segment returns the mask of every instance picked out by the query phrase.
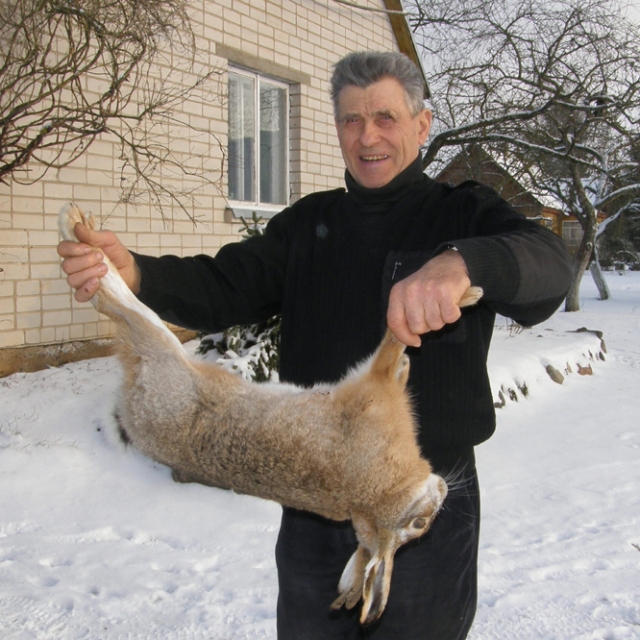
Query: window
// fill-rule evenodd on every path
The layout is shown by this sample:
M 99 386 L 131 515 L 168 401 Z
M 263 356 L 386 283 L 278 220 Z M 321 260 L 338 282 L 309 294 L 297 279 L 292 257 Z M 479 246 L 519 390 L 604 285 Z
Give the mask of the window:
M 228 85 L 229 134 L 228 139 L 228 195 L 234 209 L 266 213 L 279 210 L 288 203 L 289 181 L 289 146 L 288 123 L 289 92 L 287 85 L 247 71 L 234 70 L 229 72 Z
M 579 246 L 583 236 L 583 230 L 579 222 L 575 221 L 563 221 L 562 226 L 562 237 L 567 247 L 571 249 Z

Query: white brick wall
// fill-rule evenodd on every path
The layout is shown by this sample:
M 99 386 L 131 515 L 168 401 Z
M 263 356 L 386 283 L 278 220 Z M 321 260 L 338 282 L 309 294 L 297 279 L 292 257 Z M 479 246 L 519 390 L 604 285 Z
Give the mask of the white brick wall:
M 0 184 L 0 358 L 2 349 L 108 336 L 113 331 L 110 322 L 101 318 L 90 305 L 76 304 L 61 272 L 55 248 L 58 241 L 56 212 L 70 199 L 95 215 L 101 225 L 118 233 L 129 248 L 153 255 L 168 253 L 191 255 L 203 252 L 214 254 L 220 246 L 238 238 L 239 224 L 225 222 L 224 178 L 221 194 L 210 186 L 203 187 L 189 213 L 199 221 L 195 226 L 178 207 L 165 210 L 165 217 L 147 203 L 119 204 L 120 167 L 116 146 L 106 137 L 96 141 L 72 166 L 50 173 L 33 185 Z M 331 65 L 348 52 L 368 49 L 397 50 L 389 22 L 385 14 L 361 11 L 326 0 L 301 3 L 288 0 L 198 0 L 192 4 L 193 25 L 197 33 L 201 63 L 226 69 L 227 60 L 215 54 L 219 45 L 244 53 L 267 65 L 271 64 L 309 77 L 308 83 L 292 85 L 292 107 L 290 117 L 292 134 L 293 200 L 309 193 L 342 185 L 344 166 L 336 140 L 328 89 Z M 196 100 L 184 105 L 184 113 L 190 115 L 192 124 L 215 132 L 226 147 L 227 118 L 224 101 Z M 204 142 L 191 132 L 174 131 L 166 138 L 174 150 L 203 149 Z M 209 144 L 212 170 L 221 166 L 220 149 Z M 380 8 L 380 0 L 360 0 L 359 4 Z

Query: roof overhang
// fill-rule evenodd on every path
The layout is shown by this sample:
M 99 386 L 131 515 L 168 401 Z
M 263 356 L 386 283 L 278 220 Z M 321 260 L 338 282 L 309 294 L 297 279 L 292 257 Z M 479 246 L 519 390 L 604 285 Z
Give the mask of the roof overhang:
M 382 0 L 387 11 L 389 11 L 388 15 L 393 32 L 400 51 L 408 57 L 417 65 L 421 72 L 424 82 L 424 93 L 425 99 L 429 99 L 431 96 L 428 84 L 422 63 L 411 31 L 402 5 L 401 0 Z

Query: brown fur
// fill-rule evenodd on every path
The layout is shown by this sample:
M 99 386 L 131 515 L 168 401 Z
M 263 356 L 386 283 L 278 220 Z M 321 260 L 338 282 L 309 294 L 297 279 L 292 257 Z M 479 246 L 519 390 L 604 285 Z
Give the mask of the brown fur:
M 406 388 L 409 365 L 403 346 L 388 333 L 372 358 L 338 384 L 302 389 L 290 385 L 251 384 L 216 366 L 189 361 L 177 340 L 150 310 L 140 303 L 127 288 L 112 264 L 92 303 L 116 323 L 125 377 L 118 414 L 121 427 L 132 444 L 146 455 L 172 468 L 176 479 L 227 488 L 319 514 L 334 520 L 352 519 L 360 544 L 341 579 L 335 607 L 352 607 L 363 597 L 362 623 L 372 622 L 382 614 L 387 599 L 394 553 L 400 545 L 425 533 L 446 496 L 446 486 L 421 456 L 415 437 L 416 426 Z M 93 225 L 75 205 L 67 205 L 60 213 L 61 233 L 72 240 L 75 222 Z

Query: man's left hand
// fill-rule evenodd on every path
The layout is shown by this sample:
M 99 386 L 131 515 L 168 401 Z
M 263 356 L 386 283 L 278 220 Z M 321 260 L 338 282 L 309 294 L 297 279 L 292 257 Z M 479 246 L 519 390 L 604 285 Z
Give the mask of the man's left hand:
M 437 331 L 446 325 L 457 321 L 461 315 L 459 304 L 460 300 L 471 284 L 466 265 L 461 255 L 456 250 L 447 250 L 427 262 L 421 269 L 394 285 L 390 294 L 387 316 L 388 327 L 400 342 L 409 346 L 419 347 L 421 343 L 420 335 L 432 331 Z

